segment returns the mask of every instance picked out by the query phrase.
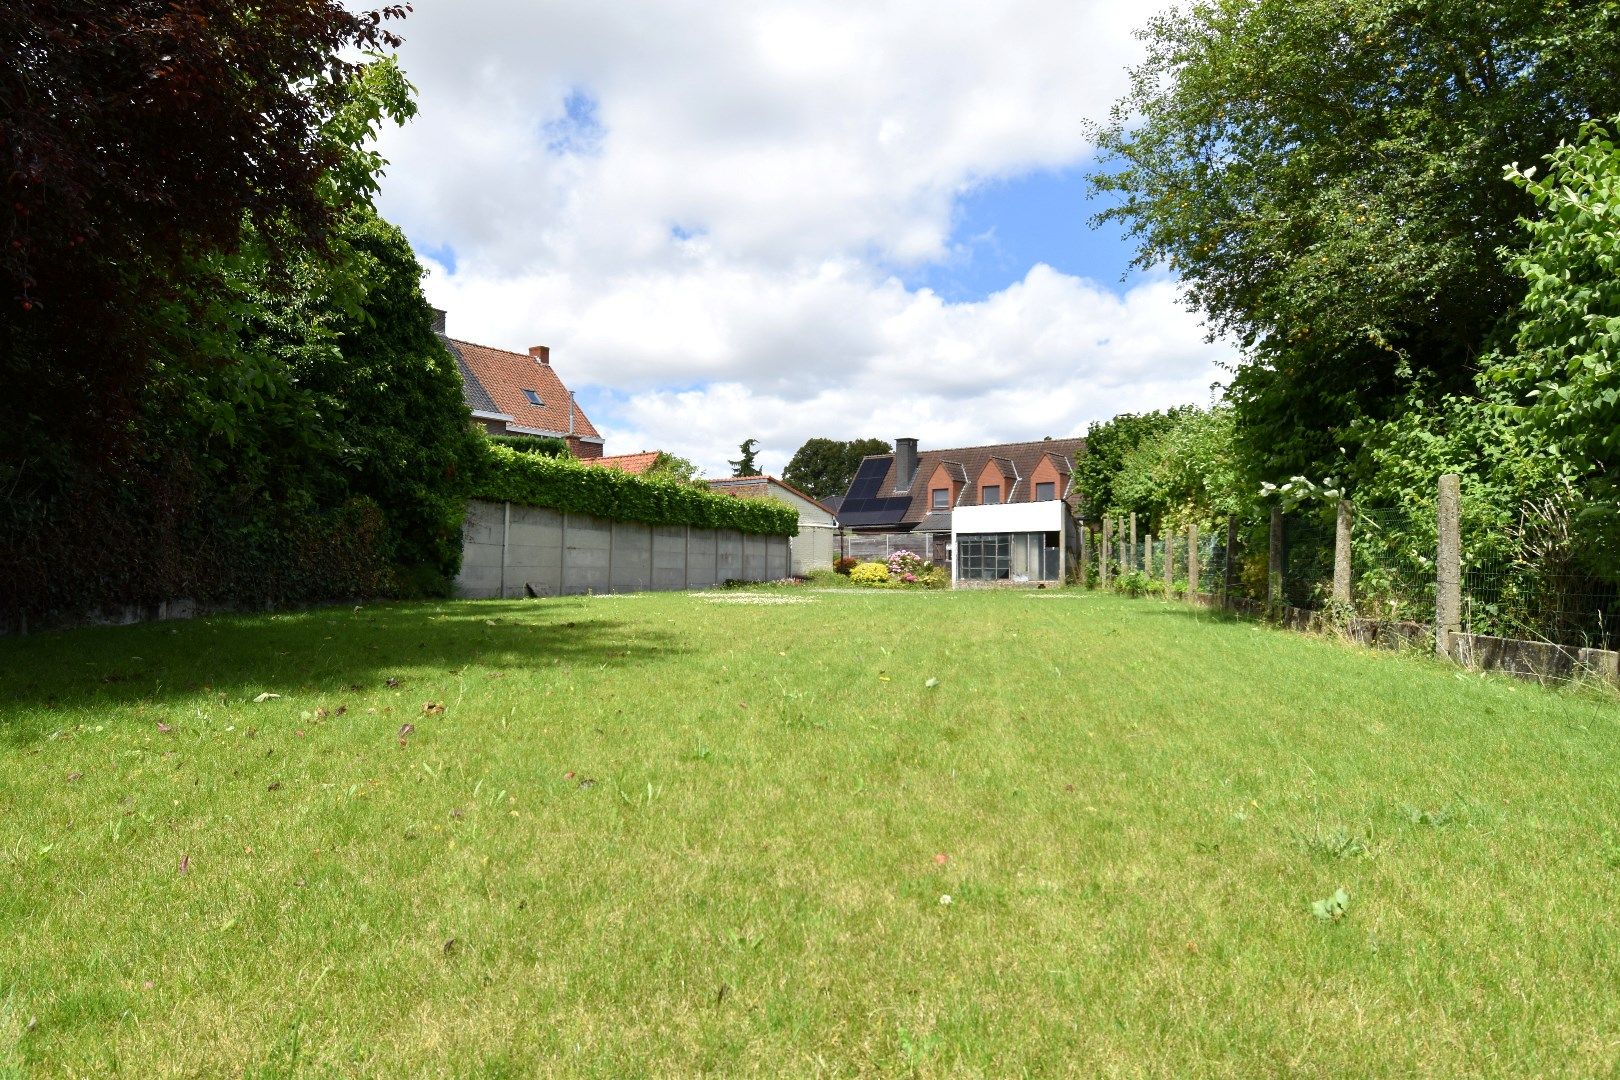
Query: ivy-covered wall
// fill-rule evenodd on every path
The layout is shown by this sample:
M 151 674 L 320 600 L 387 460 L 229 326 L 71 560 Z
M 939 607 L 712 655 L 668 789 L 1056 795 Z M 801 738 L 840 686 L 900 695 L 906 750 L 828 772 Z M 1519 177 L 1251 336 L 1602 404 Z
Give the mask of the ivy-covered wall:
M 615 520 L 719 530 L 734 530 L 757 535 L 792 536 L 798 533 L 798 515 L 793 509 L 772 500 L 742 499 L 698 489 L 665 480 L 651 480 L 612 469 L 581 464 L 570 458 L 550 458 L 516 452 L 492 443 L 473 485 L 472 496 Z

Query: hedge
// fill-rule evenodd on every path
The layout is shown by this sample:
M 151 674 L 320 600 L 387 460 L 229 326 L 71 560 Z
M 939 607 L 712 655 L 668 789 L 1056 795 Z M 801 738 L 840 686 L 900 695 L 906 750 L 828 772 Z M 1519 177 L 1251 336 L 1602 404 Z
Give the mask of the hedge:
M 651 480 L 609 468 L 585 465 L 571 459 L 550 458 L 520 453 L 492 443 L 471 491 L 474 498 L 515 503 L 644 524 L 734 530 L 752 534 L 792 536 L 798 533 L 798 515 L 791 507 L 771 499 L 746 499 L 686 486 L 671 481 Z

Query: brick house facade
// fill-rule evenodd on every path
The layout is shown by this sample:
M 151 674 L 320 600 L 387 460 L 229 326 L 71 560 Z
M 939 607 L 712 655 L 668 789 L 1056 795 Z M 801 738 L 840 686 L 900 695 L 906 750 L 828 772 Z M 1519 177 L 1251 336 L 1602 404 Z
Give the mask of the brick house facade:
M 603 439 L 551 365 L 550 349 L 546 346 L 532 346 L 526 355 L 449 338 L 446 332 L 446 311 L 435 309 L 434 331 L 456 361 L 462 380 L 464 396 L 475 424 L 492 434 L 561 438 L 576 458 L 591 460 L 603 457 Z

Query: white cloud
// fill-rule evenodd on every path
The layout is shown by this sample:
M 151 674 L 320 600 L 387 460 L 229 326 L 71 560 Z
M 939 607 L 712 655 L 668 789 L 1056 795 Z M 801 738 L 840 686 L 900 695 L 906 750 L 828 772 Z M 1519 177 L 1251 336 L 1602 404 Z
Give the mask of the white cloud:
M 588 400 L 613 452 L 663 447 L 718 469 L 744 436 L 757 435 L 774 470 L 804 437 L 914 434 L 929 445 L 1068 433 L 1118 411 L 1203 399 L 1224 349 L 1210 347 L 1165 280 L 1146 280 L 1122 295 L 1039 265 L 1007 289 L 974 303 L 946 303 L 928 291 L 909 291 L 882 268 L 947 258 L 954 200 L 983 181 L 1083 161 L 1089 153 L 1084 121 L 1104 115 L 1137 51 L 1128 31 L 1151 11 L 1135 4 L 1023 0 L 995 4 L 902 0 L 880 3 L 601 0 L 420 0 L 401 60 L 421 91 L 421 116 L 382 144 L 392 162 L 381 206 L 423 249 L 454 248 L 456 273 L 437 267 L 426 286 L 431 300 L 451 310 L 452 333 L 499 346 L 551 343 L 560 373 Z

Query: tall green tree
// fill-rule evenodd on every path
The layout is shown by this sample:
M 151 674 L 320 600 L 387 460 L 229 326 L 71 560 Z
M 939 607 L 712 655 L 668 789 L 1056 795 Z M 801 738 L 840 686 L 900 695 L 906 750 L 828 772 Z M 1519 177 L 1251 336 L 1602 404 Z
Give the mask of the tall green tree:
M 370 171 L 350 168 L 359 147 L 332 123 L 354 101 L 348 87 L 365 72 L 364 52 L 398 44 L 386 21 L 405 16 L 405 5 L 354 13 L 338 0 L 0 0 L 0 39 L 7 43 L 7 63 L 0 66 L 0 277 L 6 292 L 0 300 L 0 429 L 8 433 L 0 464 L 36 472 L 64 459 L 104 461 L 138 434 L 144 394 L 158 367 L 211 362 L 198 336 L 232 315 L 210 295 L 187 286 L 198 260 L 231 254 L 253 237 L 265 258 L 321 247 L 348 201 L 369 195 Z
M 1098 522 L 1105 516 L 1134 512 L 1151 515 L 1157 507 L 1149 500 L 1130 501 L 1135 493 L 1119 489 L 1117 482 L 1127 462 L 1141 447 L 1153 443 L 1175 426 L 1181 416 L 1196 410 L 1187 407 L 1141 414 L 1119 414 L 1106 421 L 1093 422 L 1087 429 L 1085 453 L 1079 455 L 1075 463 L 1073 482 L 1082 499 L 1082 511 L 1087 521 Z
M 740 455 L 739 459 L 727 462 L 733 469 L 733 477 L 753 476 L 759 474 L 755 456 L 758 440 L 754 438 L 747 438 L 739 445 Z
M 1100 217 L 1122 222 L 1137 242 L 1140 266 L 1169 265 L 1212 330 L 1233 337 L 1246 352 L 1230 388 L 1249 471 L 1256 477 L 1318 471 L 1331 465 L 1359 417 L 1377 418 L 1398 407 L 1414 374 L 1442 392 L 1467 391 L 1480 356 L 1525 291 L 1497 254 L 1527 243 L 1515 223 L 1527 204 L 1500 176 L 1506 162 L 1531 160 L 1576 133 L 1583 120 L 1620 112 L 1620 4 L 1610 0 L 1396 0 L 1199 0 L 1152 19 L 1141 33 L 1148 56 L 1132 73 L 1132 88 L 1098 132 L 1102 161 L 1091 179 L 1096 194 L 1110 202 Z
M 864 456 L 892 453 L 892 444 L 877 438 L 845 440 L 816 437 L 808 440 L 796 450 L 785 469 L 782 479 L 817 499 L 843 495 L 847 490 Z

